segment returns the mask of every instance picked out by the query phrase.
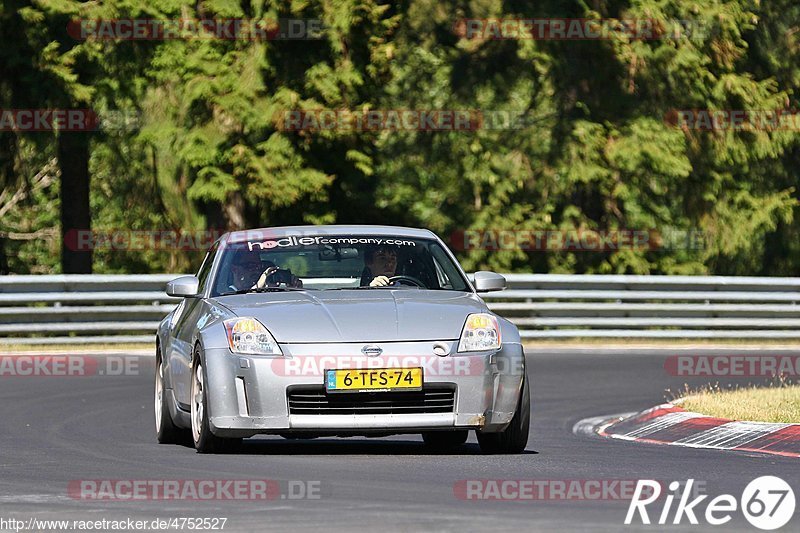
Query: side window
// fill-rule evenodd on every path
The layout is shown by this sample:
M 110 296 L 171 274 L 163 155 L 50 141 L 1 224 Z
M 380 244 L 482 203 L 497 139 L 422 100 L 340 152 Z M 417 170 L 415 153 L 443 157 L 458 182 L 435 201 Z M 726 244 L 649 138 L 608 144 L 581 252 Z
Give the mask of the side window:
M 207 280 L 211 271 L 211 270 L 217 250 L 217 243 L 214 243 L 207 253 L 205 258 L 197 274 L 199 281 L 199 288 L 202 293 L 205 289 Z

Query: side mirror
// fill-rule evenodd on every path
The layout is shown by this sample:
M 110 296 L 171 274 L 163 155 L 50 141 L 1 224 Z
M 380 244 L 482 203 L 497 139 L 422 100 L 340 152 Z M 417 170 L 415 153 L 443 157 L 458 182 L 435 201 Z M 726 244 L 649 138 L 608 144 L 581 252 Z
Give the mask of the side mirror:
M 199 290 L 199 280 L 197 277 L 189 275 L 190 276 L 183 276 L 170 281 L 166 284 L 166 295 L 174 297 L 194 297 L 198 296 Z
M 490 292 L 504 290 L 506 287 L 506 281 L 504 277 L 494 272 L 488 271 L 479 271 L 474 273 L 474 285 L 477 292 Z

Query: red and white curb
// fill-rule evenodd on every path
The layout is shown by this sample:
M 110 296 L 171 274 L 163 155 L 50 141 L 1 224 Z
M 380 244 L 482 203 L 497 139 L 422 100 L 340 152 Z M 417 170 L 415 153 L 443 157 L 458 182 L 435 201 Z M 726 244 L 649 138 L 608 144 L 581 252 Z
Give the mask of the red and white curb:
M 712 417 L 689 411 L 672 404 L 663 404 L 641 412 L 607 417 L 596 417 L 582 420 L 573 427 L 575 434 L 588 434 L 621 440 L 697 448 L 754 452 L 800 458 L 800 424 L 774 423 L 735 421 Z

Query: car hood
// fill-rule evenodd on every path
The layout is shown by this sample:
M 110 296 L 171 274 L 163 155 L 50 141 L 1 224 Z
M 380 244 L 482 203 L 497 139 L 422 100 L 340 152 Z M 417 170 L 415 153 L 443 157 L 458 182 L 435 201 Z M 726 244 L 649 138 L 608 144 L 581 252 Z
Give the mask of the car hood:
M 471 313 L 486 312 L 488 308 L 476 294 L 451 291 L 435 291 L 411 289 L 368 289 L 360 290 L 259 293 L 219 297 L 218 301 L 237 315 L 254 317 L 267 327 L 279 343 L 358 342 L 373 342 L 451 340 L 458 339 L 467 316 Z

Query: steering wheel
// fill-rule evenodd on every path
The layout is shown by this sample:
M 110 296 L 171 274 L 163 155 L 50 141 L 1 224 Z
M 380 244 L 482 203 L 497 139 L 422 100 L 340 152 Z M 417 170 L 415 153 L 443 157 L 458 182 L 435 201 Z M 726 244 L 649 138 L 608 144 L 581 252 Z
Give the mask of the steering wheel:
M 279 286 L 283 284 L 287 286 L 294 286 L 292 285 L 294 278 L 290 269 L 281 269 L 276 266 L 269 266 L 262 274 L 255 286 L 258 288 L 263 288 L 267 286 Z M 299 285 L 301 288 L 302 284 L 300 281 Z
M 427 287 L 423 282 L 416 278 L 411 276 L 403 275 L 396 275 L 398 276 L 393 276 L 388 279 L 390 283 L 395 282 L 401 283 L 405 282 L 411 285 L 414 285 L 420 288 L 426 289 Z

